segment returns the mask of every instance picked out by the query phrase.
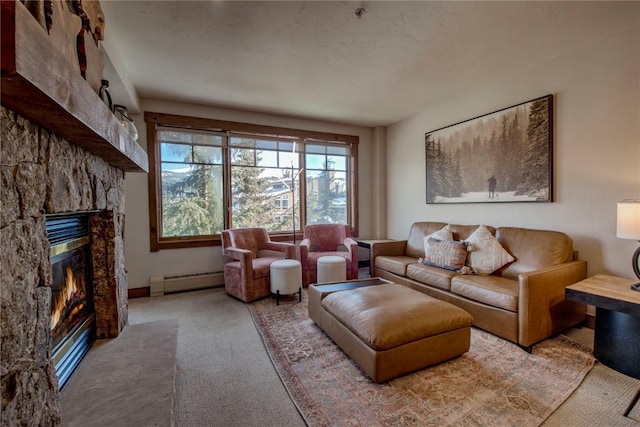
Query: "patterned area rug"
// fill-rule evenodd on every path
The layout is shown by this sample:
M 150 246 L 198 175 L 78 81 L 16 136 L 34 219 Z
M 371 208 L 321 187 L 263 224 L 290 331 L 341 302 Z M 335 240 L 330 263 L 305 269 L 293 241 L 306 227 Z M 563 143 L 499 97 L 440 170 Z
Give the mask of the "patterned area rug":
M 249 309 L 275 367 L 295 404 L 308 424 L 312 426 L 428 426 L 536 426 L 541 424 L 575 389 L 594 365 L 594 359 L 588 350 L 562 336 L 546 340 L 535 346 L 530 355 L 514 344 L 478 329 L 472 328 L 471 350 L 460 357 L 383 384 L 375 384 L 323 332 L 308 316 L 306 292 L 302 304 L 292 297 L 284 297 L 279 306 L 270 297 L 251 304 Z

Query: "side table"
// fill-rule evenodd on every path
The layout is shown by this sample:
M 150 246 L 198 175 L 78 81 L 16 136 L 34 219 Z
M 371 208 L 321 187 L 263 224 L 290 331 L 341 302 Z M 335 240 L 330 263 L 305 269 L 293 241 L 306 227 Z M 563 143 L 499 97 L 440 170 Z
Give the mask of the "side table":
M 603 364 L 617 371 L 640 380 L 640 292 L 632 291 L 629 286 L 636 281 L 607 275 L 596 275 L 567 287 L 565 291 L 566 299 L 591 305 L 596 306 L 596 313 L 593 355 Z M 639 391 L 623 415 L 627 416 L 640 397 Z
M 369 250 L 369 256 L 367 260 L 363 262 L 363 267 L 368 266 L 370 270 L 370 277 L 374 276 L 375 267 L 374 264 L 374 260 L 371 260 L 371 245 L 380 242 L 389 242 L 394 240 L 386 239 L 363 239 L 355 238 L 356 241 L 359 247 L 365 248 Z M 360 263 L 359 266 L 360 268 Z

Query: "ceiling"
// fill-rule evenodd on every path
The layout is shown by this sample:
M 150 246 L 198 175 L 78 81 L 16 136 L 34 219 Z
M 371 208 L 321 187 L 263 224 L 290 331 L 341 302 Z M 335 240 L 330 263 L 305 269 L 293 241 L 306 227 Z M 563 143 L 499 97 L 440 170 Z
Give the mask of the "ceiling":
M 103 1 L 101 5 L 106 19 L 105 36 L 123 61 L 117 72 L 129 76 L 139 97 L 164 99 L 363 126 L 386 126 L 454 98 L 459 98 L 480 85 L 497 83 L 502 79 L 551 62 L 555 58 L 588 46 L 598 40 L 640 25 L 640 2 L 510 2 L 364 1 L 360 2 L 230 1 Z M 365 10 L 360 19 L 355 12 L 359 6 Z

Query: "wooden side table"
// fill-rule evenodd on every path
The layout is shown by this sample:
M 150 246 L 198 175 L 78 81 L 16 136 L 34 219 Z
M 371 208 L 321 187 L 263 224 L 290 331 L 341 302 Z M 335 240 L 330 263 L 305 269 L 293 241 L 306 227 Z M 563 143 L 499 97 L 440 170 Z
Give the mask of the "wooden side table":
M 370 276 L 373 277 L 374 275 L 374 260 L 371 260 L 371 245 L 375 243 L 382 242 L 389 242 L 394 240 L 386 239 L 381 239 L 377 240 L 373 239 L 363 239 L 355 238 L 356 241 L 359 247 L 365 248 L 369 250 L 369 259 L 364 262 L 362 266 L 369 266 L 370 272 Z
M 596 313 L 593 355 L 603 364 L 617 371 L 640 380 L 640 292 L 632 291 L 629 286 L 637 281 L 606 275 L 596 275 L 567 287 L 565 291 L 566 299 L 596 306 Z M 639 391 L 623 415 L 627 416 L 640 397 Z

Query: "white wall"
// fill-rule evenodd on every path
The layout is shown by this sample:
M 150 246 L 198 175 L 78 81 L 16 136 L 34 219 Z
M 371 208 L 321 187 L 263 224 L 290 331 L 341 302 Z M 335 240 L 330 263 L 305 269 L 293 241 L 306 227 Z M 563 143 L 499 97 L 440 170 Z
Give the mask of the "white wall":
M 128 288 L 136 288 L 149 286 L 149 278 L 153 275 L 182 274 L 215 271 L 222 271 L 225 260 L 222 256 L 220 246 L 197 248 L 163 250 L 156 252 L 150 252 L 149 234 L 148 180 L 146 173 L 127 173 L 125 183 L 126 216 L 125 229 L 125 260 L 128 273 Z M 370 236 L 372 225 L 371 205 L 372 195 L 371 183 L 372 129 L 363 127 L 352 126 L 255 113 L 149 99 L 141 99 L 142 111 L 156 112 L 250 123 L 359 136 L 360 140 L 358 149 L 359 211 L 359 231 L 361 236 Z M 141 146 L 146 148 L 146 126 L 142 115 L 133 116 L 140 135 L 138 140 Z
M 387 202 L 388 238 L 405 239 L 413 221 L 428 220 L 467 224 L 487 224 L 495 226 L 517 226 L 564 231 L 572 237 L 581 259 L 588 261 L 588 275 L 606 273 L 632 278 L 631 257 L 639 242 L 616 239 L 616 202 L 626 198 L 640 198 L 640 26 L 631 30 L 620 32 L 610 38 L 542 64 L 533 64 L 519 74 L 499 81 L 478 81 L 478 90 L 432 108 L 387 128 Z M 554 149 L 555 203 L 518 203 L 426 205 L 424 133 L 539 97 L 550 93 L 554 95 L 555 122 Z

